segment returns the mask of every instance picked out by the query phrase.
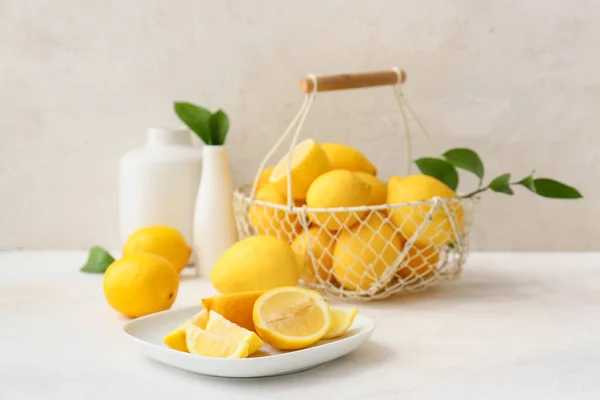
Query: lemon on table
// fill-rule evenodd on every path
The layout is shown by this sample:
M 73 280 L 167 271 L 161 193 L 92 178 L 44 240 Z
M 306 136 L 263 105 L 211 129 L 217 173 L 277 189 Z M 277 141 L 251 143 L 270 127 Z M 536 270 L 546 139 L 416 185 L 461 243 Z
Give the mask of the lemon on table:
M 265 291 L 252 291 L 250 292 L 243 292 L 220 295 L 202 299 L 202 305 L 207 310 L 213 310 L 228 320 L 246 329 L 253 331 L 255 330 L 252 315 L 253 307 L 255 302 Z
M 247 341 L 238 341 L 230 337 L 212 333 L 191 324 L 186 327 L 186 345 L 190 353 L 207 357 L 226 358 L 245 358 L 248 356 L 249 344 Z
M 242 240 L 236 243 L 228 249 L 224 253 L 215 264 L 211 273 L 210 279 L 213 285 L 221 294 L 265 290 L 283 286 L 296 285 L 302 271 L 302 264 L 300 259 L 283 239 L 271 236 L 254 236 Z
M 326 208 L 349 207 L 365 206 L 369 203 L 371 191 L 371 186 L 363 181 L 353 172 L 346 170 L 333 170 L 318 177 L 311 185 L 308 191 L 306 200 L 308 208 Z M 326 211 L 321 212 L 309 212 L 308 215 L 311 221 L 318 225 L 331 230 L 337 230 L 343 227 L 348 228 L 352 226 L 368 212 L 366 211 L 357 211 L 353 212 L 339 211 L 334 212 Z
M 259 235 L 267 235 L 279 237 L 291 242 L 302 228 L 297 214 L 292 213 L 285 209 L 279 209 L 266 205 L 252 204 L 249 209 L 249 219 L 252 226 Z M 274 184 L 269 184 L 260 189 L 256 194 L 256 200 L 267 202 L 283 206 L 287 205 L 287 200 L 285 196 L 278 192 Z
M 263 170 L 259 176 L 256 189 L 257 191 L 269 184 L 270 177 L 273 170 L 274 170 L 274 166 L 271 166 L 264 169 Z
M 214 311 L 212 309 L 209 313 L 209 318 L 206 326 L 206 330 L 211 333 L 229 337 L 239 342 L 243 342 L 248 343 L 248 355 L 252 354 L 261 348 L 264 343 L 255 332 L 248 330 L 233 323 Z
M 440 256 L 440 252 L 433 245 L 425 248 L 420 248 L 418 245 L 414 244 L 408 249 L 406 261 L 402 263 L 398 270 L 398 274 L 401 279 L 408 282 L 421 278 L 425 279 L 431 277 L 435 272 Z
M 186 336 L 185 331 L 188 325 L 192 324 L 200 328 L 205 329 L 206 325 L 208 321 L 208 312 L 205 308 L 197 314 L 179 326 L 163 338 L 163 342 L 172 349 L 184 352 L 188 352 L 186 341 Z
M 256 329 L 261 339 L 275 348 L 283 350 L 294 350 L 307 347 L 317 342 L 328 332 L 331 322 L 331 317 L 328 303 L 319 292 L 295 287 L 284 287 L 265 292 L 256 302 L 254 307 L 253 316 Z
M 385 204 L 387 200 L 387 184 L 375 176 L 366 172 L 354 172 L 363 181 L 371 186 L 371 191 L 369 200 L 367 205 L 378 205 Z
M 335 308 L 331 308 L 331 325 L 329 330 L 323 338 L 326 339 L 330 339 L 338 337 L 345 333 L 349 329 L 353 322 L 358 312 L 357 308 L 347 309 Z
M 415 240 L 418 246 L 425 247 L 432 245 L 438 246 L 450 243 L 456 239 L 448 216 L 441 206 L 433 212 L 430 223 L 426 221 L 432 206 L 431 202 L 424 204 L 406 205 L 390 209 L 390 218 L 407 240 L 416 234 L 423 223 L 427 224 Z M 445 199 L 453 199 L 457 197 L 455 192 L 439 180 L 426 175 L 412 175 L 405 177 L 391 177 L 388 182 L 388 196 L 387 201 L 390 205 L 408 202 L 415 202 L 423 200 L 430 200 L 435 196 Z M 456 221 L 457 229 L 463 229 L 463 210 L 460 202 L 445 204 Z
M 291 246 L 293 251 L 301 257 L 305 261 L 304 277 L 309 280 L 315 281 L 315 270 L 322 280 L 327 281 L 332 279 L 331 269 L 333 261 L 332 257 L 333 253 L 333 248 L 335 241 L 335 234 L 325 229 L 318 226 L 313 226 L 296 237 Z M 314 263 L 312 258 L 309 253 L 309 249 L 313 249 L 312 250 L 316 263 Z
M 357 291 L 366 291 L 372 288 L 394 264 L 397 258 L 401 253 L 403 246 L 392 224 L 379 213 L 373 212 L 366 223 L 357 226 L 347 231 L 340 232 L 334 250 L 333 272 L 336 279 L 344 288 Z M 388 281 L 395 275 L 390 273 Z
M 157 255 L 148 253 L 137 253 L 124 256 L 110 265 L 105 272 L 103 286 L 105 297 L 110 306 L 117 311 L 129 317 L 134 318 L 169 309 L 175 300 L 178 292 L 179 282 L 179 276 L 171 264 L 165 259 Z
M 179 273 L 187 264 L 191 253 L 191 249 L 187 244 L 183 235 L 175 229 L 167 226 L 150 226 L 139 229 L 135 232 L 127 239 L 122 252 L 123 256 L 135 253 L 150 253 L 160 255 L 169 261 Z
M 345 169 L 353 171 L 362 171 L 370 174 L 375 175 L 377 171 L 376 167 L 359 151 L 348 145 L 340 143 L 325 143 L 321 145 L 323 150 L 329 159 L 332 167 L 332 169 Z
M 306 198 L 306 194 L 311 183 L 319 176 L 331 169 L 331 165 L 327 156 L 316 141 L 308 139 L 298 143 L 293 150 L 290 164 L 292 181 L 292 198 L 295 200 L 302 200 Z M 287 180 L 289 153 L 281 159 L 272 172 L 270 178 L 270 182 L 274 184 L 278 191 L 287 198 Z

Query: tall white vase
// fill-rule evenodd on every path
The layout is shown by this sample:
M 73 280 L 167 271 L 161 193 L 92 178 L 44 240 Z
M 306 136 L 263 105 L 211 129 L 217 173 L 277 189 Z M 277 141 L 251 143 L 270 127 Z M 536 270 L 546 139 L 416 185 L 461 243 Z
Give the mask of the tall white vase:
M 226 250 L 237 241 L 237 233 L 233 211 L 233 186 L 230 174 L 227 149 L 225 146 L 205 145 L 203 149 L 203 165 L 200 184 L 196 201 L 194 221 L 194 245 L 197 256 L 196 270 L 198 275 L 208 278 L 215 263 Z

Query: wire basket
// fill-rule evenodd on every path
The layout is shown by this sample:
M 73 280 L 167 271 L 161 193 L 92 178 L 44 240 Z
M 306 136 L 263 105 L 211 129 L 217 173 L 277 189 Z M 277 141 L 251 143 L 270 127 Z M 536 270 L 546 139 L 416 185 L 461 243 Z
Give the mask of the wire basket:
M 240 239 L 256 235 L 277 236 L 289 243 L 294 251 L 305 259 L 305 272 L 301 279 L 301 285 L 318 290 L 326 295 L 355 300 L 370 300 L 384 298 L 400 292 L 414 292 L 426 289 L 444 280 L 458 278 L 468 254 L 468 239 L 476 198 L 439 198 L 407 203 L 355 207 L 311 208 L 292 199 L 291 167 L 288 162 L 287 204 L 276 204 L 255 199 L 259 177 L 270 159 L 293 131 L 294 133 L 288 154 L 290 158 L 316 93 L 322 91 L 386 85 L 392 85 L 405 128 L 406 139 L 407 174 L 411 165 L 411 143 L 407 112 L 411 113 L 427 137 L 427 133 L 406 102 L 401 90 L 406 75 L 395 67 L 390 71 L 316 78 L 312 76 L 302 81 L 301 87 L 306 94 L 302 107 L 290 125 L 261 163 L 253 184 L 237 188 L 234 193 L 234 213 Z

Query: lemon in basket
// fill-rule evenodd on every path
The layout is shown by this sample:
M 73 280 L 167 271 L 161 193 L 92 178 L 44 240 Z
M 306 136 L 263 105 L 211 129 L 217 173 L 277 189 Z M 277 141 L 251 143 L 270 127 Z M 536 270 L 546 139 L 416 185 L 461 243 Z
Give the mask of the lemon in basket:
M 270 183 L 270 177 L 275 166 L 271 166 L 264 169 L 263 170 L 259 176 L 257 184 L 256 190 L 259 190 L 266 186 Z
M 291 246 L 294 251 L 305 261 L 305 266 L 304 277 L 310 281 L 315 281 L 315 270 L 319 276 L 324 281 L 329 281 L 332 277 L 331 273 L 333 248 L 335 241 L 335 234 L 318 226 L 313 226 L 296 237 Z M 309 249 L 313 249 L 312 250 L 316 263 L 313 263 L 313 260 L 309 253 Z
M 401 264 L 398 270 L 398 275 L 404 282 L 410 282 L 419 279 L 426 279 L 434 275 L 438 263 L 440 258 L 440 252 L 433 245 L 426 248 L 421 248 L 418 246 L 413 244 L 407 251 L 406 261 Z
M 365 206 L 370 202 L 371 186 L 359 178 L 355 173 L 348 170 L 333 170 L 318 177 L 311 185 L 307 194 L 306 203 L 309 208 L 326 208 L 349 207 Z M 337 230 L 343 227 L 349 228 L 355 224 L 366 215 L 367 210 L 350 212 L 344 211 L 329 212 L 331 211 L 323 211 L 309 212 L 308 216 L 312 222 L 327 229 L 333 230 Z
M 367 223 L 358 225 L 351 229 L 343 231 L 339 234 L 334 250 L 333 267 L 333 272 L 336 279 L 344 288 L 357 291 L 366 291 L 372 288 L 387 272 L 394 264 L 397 258 L 401 253 L 403 245 L 392 224 L 379 213 L 373 212 L 369 217 Z M 387 281 L 391 280 L 395 274 L 390 272 Z
M 385 204 L 387 200 L 387 184 L 375 176 L 366 172 L 354 172 L 363 181 L 371 186 L 371 192 L 369 201 L 367 205 L 378 205 Z
M 280 237 L 290 242 L 302 228 L 299 222 L 298 215 L 290 212 L 284 209 L 279 209 L 266 205 L 252 204 L 249 209 L 249 220 L 255 231 L 260 235 L 267 235 Z M 273 204 L 285 206 L 287 202 L 286 197 L 279 192 L 273 184 L 268 184 L 256 193 L 256 200 L 262 201 Z
M 318 143 L 312 139 L 307 139 L 298 144 L 292 151 L 290 166 L 291 170 L 292 186 L 292 196 L 294 200 L 302 200 L 306 198 L 306 194 L 310 185 L 317 177 L 331 169 L 331 165 L 327 156 Z M 270 180 L 281 194 L 287 195 L 287 182 L 289 154 L 286 154 L 279 162 L 273 170 L 270 176 Z
M 433 202 L 401 206 L 390 210 L 390 218 L 406 238 L 410 238 L 418 232 L 422 224 L 426 225 L 416 239 L 416 243 L 421 247 L 427 247 L 431 245 L 440 246 L 456 240 L 449 217 L 441 204 L 431 215 L 431 221 L 427 222 L 427 217 L 432 208 Z M 437 196 L 444 199 L 453 199 L 457 197 L 455 192 L 439 180 L 426 175 L 412 175 L 405 177 L 391 177 L 388 182 L 388 192 L 387 203 L 392 204 L 430 200 Z M 463 213 L 462 206 L 457 202 L 445 204 L 450 214 L 455 220 L 457 229 L 463 229 Z
M 345 169 L 353 171 L 362 171 L 370 174 L 375 175 L 377 171 L 376 167 L 359 151 L 348 145 L 340 143 L 325 143 L 321 145 L 324 152 L 325 152 L 331 163 L 332 169 Z

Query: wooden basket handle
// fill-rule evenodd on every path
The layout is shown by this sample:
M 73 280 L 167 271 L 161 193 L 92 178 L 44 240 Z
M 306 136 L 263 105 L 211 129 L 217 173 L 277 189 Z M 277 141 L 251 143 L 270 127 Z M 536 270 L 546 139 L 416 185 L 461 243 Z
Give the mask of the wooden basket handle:
M 339 90 L 371 87 L 387 85 L 394 85 L 398 83 L 399 76 L 395 70 L 380 71 L 363 73 L 333 75 L 316 77 L 317 83 L 317 92 L 321 92 Z M 300 85 L 302 92 L 309 93 L 313 91 L 313 80 L 310 78 L 305 78 L 301 80 Z M 400 83 L 404 83 L 406 79 L 406 74 L 402 69 L 400 72 Z

